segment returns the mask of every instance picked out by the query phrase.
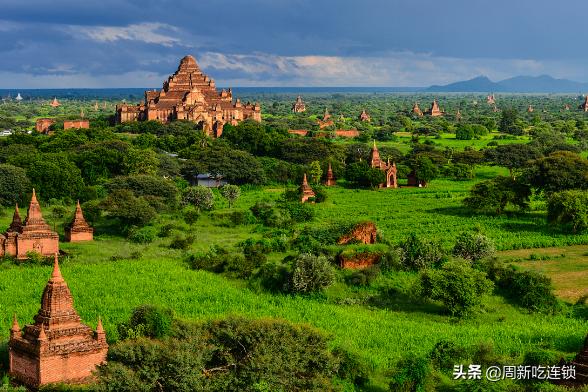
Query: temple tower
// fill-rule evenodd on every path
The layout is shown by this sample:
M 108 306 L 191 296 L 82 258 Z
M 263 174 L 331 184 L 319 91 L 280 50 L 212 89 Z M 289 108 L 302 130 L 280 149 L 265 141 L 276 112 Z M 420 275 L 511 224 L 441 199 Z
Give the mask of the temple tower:
M 37 199 L 34 188 L 26 219 L 16 237 L 17 245 L 17 250 L 16 257 L 19 259 L 27 259 L 27 252 L 35 252 L 43 256 L 50 256 L 59 252 L 59 237 L 57 233 L 53 231 L 43 218 L 40 206 Z
M 301 202 L 303 203 L 307 201 L 311 198 L 314 198 L 316 195 L 308 183 L 306 173 L 304 173 L 303 181 L 300 190 L 301 188 Z
M 327 173 L 326 181 L 325 182 L 325 186 L 332 186 L 336 185 L 336 181 L 333 173 L 331 163 L 329 162 Z
M 297 113 L 301 113 L 306 111 L 306 107 L 305 104 L 300 95 L 296 98 L 296 100 L 292 107 L 292 112 Z
M 20 382 L 32 388 L 51 383 L 82 383 L 90 380 L 95 367 L 105 362 L 108 349 L 105 333 L 99 319 L 96 331 L 84 324 L 74 308 L 72 295 L 60 271 L 56 254 L 52 273 L 42 295 L 40 310 L 34 318 L 34 324 L 25 326 L 21 332 L 15 314 L 10 332 L 9 350 L 10 375 Z
M 72 242 L 93 241 L 93 228 L 89 226 L 84 217 L 80 204 L 78 199 L 73 220 L 66 226 L 65 231 L 65 238 L 67 242 Z

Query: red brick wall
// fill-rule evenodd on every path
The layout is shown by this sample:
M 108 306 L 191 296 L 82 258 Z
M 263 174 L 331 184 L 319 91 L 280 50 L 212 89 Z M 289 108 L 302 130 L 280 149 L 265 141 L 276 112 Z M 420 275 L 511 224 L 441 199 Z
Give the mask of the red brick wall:
M 354 129 L 352 130 L 336 130 L 335 133 L 338 137 L 346 137 L 351 138 L 359 136 L 359 131 Z
M 18 252 L 16 258 L 23 259 L 27 258 L 27 252 L 36 251 L 36 247 L 38 252 L 39 253 L 44 256 L 52 256 L 59 252 L 59 245 L 58 236 L 56 235 L 51 238 L 43 238 L 27 237 L 20 235 L 18 239 L 17 248 Z M 37 248 L 36 244 L 40 244 L 40 249 Z
M 72 231 L 74 232 L 66 231 L 65 234 L 65 238 L 67 242 L 73 242 L 92 241 L 93 239 L 93 234 L 92 232 L 84 231 L 80 232 Z
M 76 120 L 72 121 L 64 121 L 64 130 L 69 129 L 76 128 L 74 129 L 81 128 L 89 128 L 89 121 L 87 120 Z
M 107 348 L 97 352 L 75 353 L 67 355 L 59 355 L 48 357 L 41 359 L 40 370 L 40 383 L 43 384 L 70 381 L 80 381 L 92 376 L 92 372 L 96 370 L 96 366 L 106 361 Z

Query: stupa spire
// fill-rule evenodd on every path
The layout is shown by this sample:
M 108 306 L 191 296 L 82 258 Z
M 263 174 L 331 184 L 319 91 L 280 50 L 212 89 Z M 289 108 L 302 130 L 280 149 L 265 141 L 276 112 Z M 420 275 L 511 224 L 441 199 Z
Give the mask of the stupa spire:
M 10 331 L 15 334 L 21 332 L 20 327 L 18 322 L 16 312 L 15 314 L 14 312 L 12 325 Z
M 51 277 L 51 281 L 57 282 L 58 281 L 63 281 L 63 278 L 60 271 L 58 259 L 58 254 L 56 253 L 55 252 L 53 269 Z

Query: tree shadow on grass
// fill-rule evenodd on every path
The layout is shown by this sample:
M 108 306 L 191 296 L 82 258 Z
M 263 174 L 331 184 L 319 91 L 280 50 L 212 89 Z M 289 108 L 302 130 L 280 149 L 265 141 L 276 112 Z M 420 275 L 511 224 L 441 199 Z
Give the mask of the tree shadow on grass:
M 421 301 L 395 288 L 389 288 L 379 292 L 378 295 L 371 297 L 366 304 L 370 306 L 388 310 L 404 312 L 416 312 L 441 315 L 444 313 L 444 309 L 441 305 L 433 303 Z

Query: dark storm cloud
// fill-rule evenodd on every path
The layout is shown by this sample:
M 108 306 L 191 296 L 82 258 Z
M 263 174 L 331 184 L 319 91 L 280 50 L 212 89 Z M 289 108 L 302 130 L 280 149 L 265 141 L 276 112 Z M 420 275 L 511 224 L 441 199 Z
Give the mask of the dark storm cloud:
M 188 53 L 224 61 L 222 64 L 208 63 L 217 71 L 216 78 L 239 81 L 271 80 L 276 83 L 294 82 L 305 75 L 335 83 L 351 83 L 365 71 L 376 72 L 373 83 L 393 84 L 443 82 L 484 73 L 497 77 L 549 72 L 561 77 L 588 78 L 581 68 L 588 55 L 582 48 L 584 16 L 588 10 L 588 3 L 577 0 L 563 2 L 520 0 L 450 0 L 446 1 L 376 0 L 351 1 L 347 0 L 188 0 L 160 1 L 110 0 L 96 1 L 34 0 L 30 1 L 0 0 L 0 75 L 0 86 L 12 74 L 43 76 L 52 75 L 91 75 L 97 83 L 101 76 L 140 72 L 167 75 L 175 68 L 178 58 Z M 329 69 L 313 56 L 327 57 L 326 63 L 337 69 Z M 235 63 L 236 58 L 245 61 L 244 67 Z

